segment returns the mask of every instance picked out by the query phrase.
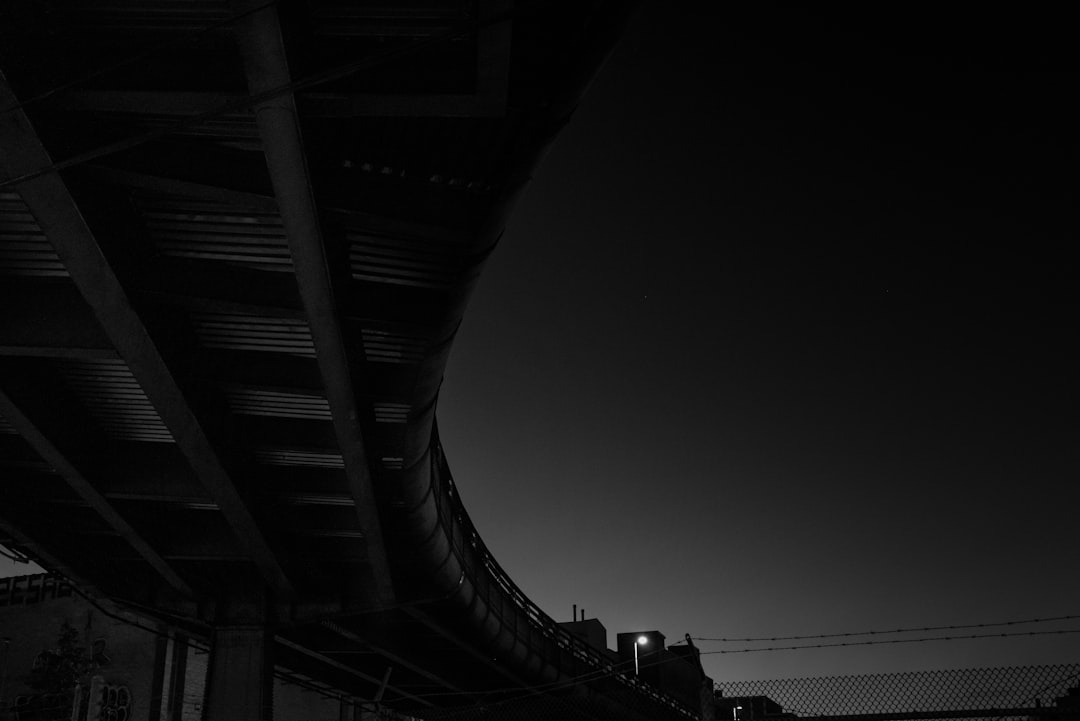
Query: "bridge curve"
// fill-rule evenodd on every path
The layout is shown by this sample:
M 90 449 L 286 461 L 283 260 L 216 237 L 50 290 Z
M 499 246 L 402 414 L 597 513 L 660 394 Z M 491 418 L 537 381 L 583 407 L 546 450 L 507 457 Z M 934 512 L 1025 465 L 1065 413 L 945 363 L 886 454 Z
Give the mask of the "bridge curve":
M 472 287 L 543 151 L 564 124 L 630 11 L 625 3 L 405 2 L 387 8 L 343 0 L 154 0 L 97 6 L 73 0 L 15 0 L 0 10 L 0 304 L 0 539 L 88 590 L 213 641 L 221 680 L 208 697 L 210 719 L 242 713 L 221 689 L 261 683 L 227 668 L 285 665 L 362 700 L 375 698 L 414 714 L 565 688 L 591 703 L 587 715 L 687 718 L 689 706 L 619 671 L 611 660 L 561 629 L 517 588 L 486 549 L 457 496 L 435 429 L 435 409 L 446 361 Z

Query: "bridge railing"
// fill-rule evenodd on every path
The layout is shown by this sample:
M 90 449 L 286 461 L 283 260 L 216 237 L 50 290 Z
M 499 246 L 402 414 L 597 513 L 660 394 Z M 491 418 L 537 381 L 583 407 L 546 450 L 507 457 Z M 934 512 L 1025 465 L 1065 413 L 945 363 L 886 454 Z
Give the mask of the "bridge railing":
M 569 678 L 562 682 L 540 685 L 540 689 L 553 691 L 581 684 L 615 684 L 687 718 L 700 718 L 700 711 L 690 709 L 671 696 L 643 681 L 631 672 L 629 665 L 614 661 L 603 653 L 567 631 L 541 609 L 516 585 L 487 548 L 466 511 L 458 493 L 437 437 L 432 446 L 432 476 L 439 513 L 457 559 L 489 610 L 497 616 L 500 623 L 514 634 L 516 641 L 524 645 Z M 524 629 L 518 621 L 525 618 Z

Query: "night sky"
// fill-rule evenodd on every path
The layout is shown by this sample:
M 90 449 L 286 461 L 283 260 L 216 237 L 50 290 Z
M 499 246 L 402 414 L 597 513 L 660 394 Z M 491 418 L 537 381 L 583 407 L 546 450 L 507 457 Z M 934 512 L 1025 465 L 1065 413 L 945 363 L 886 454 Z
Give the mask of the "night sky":
M 1080 575 L 1076 573 L 1080 454 L 1076 337 L 1076 68 L 1075 42 L 1063 17 L 948 17 L 904 5 L 906 16 L 826 17 L 766 3 L 699 17 L 657 2 L 645 5 L 539 169 L 479 282 L 453 350 L 438 406 L 442 439 L 462 497 L 487 545 L 523 590 L 556 620 L 568 620 L 574 603 L 615 632 L 658 629 L 669 638 L 769 636 L 979 623 L 1080 614 Z M 718 680 L 1076 661 L 1079 635 L 704 656 L 706 670 Z M 1080 628 L 1078 621 L 998 630 Z M 703 651 L 751 646 L 700 642 Z
M 1061 17 L 824 17 L 768 4 L 696 17 L 657 3 L 644 7 L 536 174 L 470 304 L 445 377 L 438 411 L 444 446 L 467 508 L 490 549 L 523 590 L 557 620 L 569 620 L 574 603 L 615 632 L 658 628 L 667 638 L 769 636 L 996 622 L 1080 613 L 1080 578 L 1076 573 L 1080 454 L 1077 414 L 1076 282 L 1076 50 Z M 1076 661 L 1078 635 L 706 656 L 706 670 L 717 680 Z M 1012 631 L 1080 628 L 1078 622 L 992 629 Z M 752 646 L 700 642 L 703 651 Z

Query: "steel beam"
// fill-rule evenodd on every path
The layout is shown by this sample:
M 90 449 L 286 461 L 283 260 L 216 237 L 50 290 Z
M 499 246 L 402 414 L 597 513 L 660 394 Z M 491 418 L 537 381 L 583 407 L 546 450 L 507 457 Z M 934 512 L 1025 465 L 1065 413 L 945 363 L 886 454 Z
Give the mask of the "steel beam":
M 209 177 L 194 179 L 183 179 L 158 175 L 156 171 L 132 169 L 101 164 L 89 164 L 80 171 L 86 176 L 95 181 L 171 195 L 202 199 L 249 207 L 256 210 L 276 211 L 277 207 L 275 199 L 256 188 L 236 189 L 209 182 Z M 213 166 L 200 163 L 201 167 L 208 168 Z
M 54 358 L 116 359 L 119 355 L 98 323 L 94 315 L 74 286 L 50 283 L 7 281 L 0 291 L 0 308 L 5 309 L 0 315 L 0 355 Z
M 277 644 L 301 655 L 314 659 L 327 666 L 343 673 L 379 687 L 381 687 L 383 680 L 370 675 L 302 645 L 296 643 L 278 634 L 274 639 Z M 427 707 L 435 706 L 431 702 L 393 686 L 388 686 L 389 690 L 403 698 L 413 701 Z
M 362 636 L 337 623 L 325 621 L 321 625 L 342 638 L 385 658 L 393 663 L 456 693 L 461 695 L 465 695 L 475 702 L 478 699 L 444 678 L 412 662 L 405 658 L 369 641 Z
M 232 267 L 225 268 L 216 264 L 184 259 L 158 259 L 141 267 L 138 276 L 131 279 L 128 284 L 142 296 L 151 297 L 162 303 L 199 311 L 233 313 L 270 317 L 303 319 L 307 317 L 294 279 L 284 273 Z M 448 302 L 449 294 L 439 290 L 410 288 L 382 283 L 354 280 L 338 298 L 341 323 L 356 321 L 391 329 L 413 337 L 428 338 L 437 334 L 438 328 L 423 324 L 429 319 L 426 308 Z M 0 325 L 1 340 L 4 325 Z
M 29 416 L 21 405 L 16 403 L 8 394 L 0 389 L 0 413 L 44 460 L 51 465 L 76 493 L 173 588 L 192 599 L 196 593 L 165 560 L 123 517 L 70 460 L 67 454 L 55 445 L 37 421 Z
M 61 558 L 53 553 L 51 549 L 37 539 L 27 534 L 7 513 L 8 509 L 0 510 L 0 528 L 22 548 L 26 550 L 31 560 L 37 562 L 49 572 L 58 574 L 77 586 L 81 591 L 94 596 L 103 596 L 104 594 L 100 587 L 81 574 L 74 564 L 70 563 L 71 559 L 65 553 L 65 558 Z M 76 564 L 80 567 L 84 564 Z
M 115 273 L 61 176 L 52 169 L 52 160 L 2 73 L 0 73 L 0 108 L 10 108 L 0 116 L 0 145 L 6 150 L 0 157 L 0 181 L 25 175 L 31 178 L 15 184 L 15 189 L 23 198 L 68 270 L 71 277 L 111 341 L 132 372 L 187 459 L 227 519 L 242 548 L 248 553 L 268 584 L 277 593 L 291 598 L 293 589 L 215 449 Z
M 114 453 L 98 460 L 95 488 L 107 498 L 155 500 L 161 502 L 175 501 L 206 504 L 214 502 L 174 444 L 154 443 L 127 444 L 122 457 Z
M 333 290 L 324 242 L 293 93 L 283 92 L 254 106 L 267 164 L 291 252 L 302 302 L 306 313 L 349 484 L 365 539 L 379 602 L 390 604 L 395 598 L 376 504 L 365 442 L 361 432 L 360 415 Z M 257 0 L 232 0 L 229 7 L 241 18 L 235 26 L 252 97 L 259 97 L 276 88 L 288 87 L 291 80 L 276 6 L 270 5 L 253 12 Z
M 458 634 L 446 628 L 433 617 L 427 613 L 415 607 L 402 607 L 404 612 L 433 632 L 448 641 L 456 647 L 490 670 L 502 676 L 515 685 L 534 694 L 539 693 L 531 689 L 531 684 L 517 674 L 509 670 L 484 653 L 480 651 Z
M 148 143 L 141 148 L 138 157 L 109 158 L 109 164 L 101 162 L 86 165 L 78 172 L 95 181 L 174 195 L 220 201 L 261 210 L 277 211 L 278 206 L 270 187 L 263 182 L 265 165 L 255 169 L 248 160 L 250 154 L 187 143 L 176 143 L 169 145 Z M 323 202 L 320 209 L 351 229 L 374 233 L 425 239 L 448 244 L 469 244 L 471 237 L 468 233 L 412 218 L 398 217 L 357 209 L 353 200 L 335 205 Z M 223 167 L 231 170 L 226 178 L 218 169 Z M 169 168 L 170 176 L 160 175 L 161 168 Z
M 163 116 L 195 116 L 218 112 L 223 108 L 242 107 L 245 103 L 246 97 L 237 93 L 145 90 L 69 90 L 56 94 L 48 99 L 50 109 L 75 112 L 149 114 Z
M 307 115 L 323 118 L 380 117 L 445 117 L 450 118 L 499 117 L 505 113 L 505 80 L 501 95 L 484 87 L 476 94 L 387 94 L 304 92 L 297 99 Z M 50 109 L 79 112 L 101 112 L 155 115 L 178 118 L 220 114 L 223 109 L 243 108 L 249 96 L 223 92 L 193 92 L 126 90 L 74 90 L 58 94 L 48 100 Z
M 295 282 L 287 274 L 230 267 L 223 268 L 220 264 L 176 259 L 167 261 L 158 260 L 143 267 L 138 277 L 129 282 L 142 295 L 156 299 L 162 303 L 200 311 L 240 314 L 274 318 L 303 319 L 304 315 L 297 294 Z

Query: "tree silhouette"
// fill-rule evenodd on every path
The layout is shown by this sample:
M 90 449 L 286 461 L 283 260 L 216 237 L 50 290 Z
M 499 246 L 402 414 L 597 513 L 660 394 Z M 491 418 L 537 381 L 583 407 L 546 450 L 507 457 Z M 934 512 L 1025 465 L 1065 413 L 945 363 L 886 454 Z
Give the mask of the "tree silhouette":
M 56 648 L 41 652 L 35 660 L 28 682 L 31 687 L 43 693 L 71 693 L 75 686 L 76 682 L 83 681 L 92 669 L 93 664 L 85 648 L 79 643 L 79 632 L 65 620 L 61 626 Z

